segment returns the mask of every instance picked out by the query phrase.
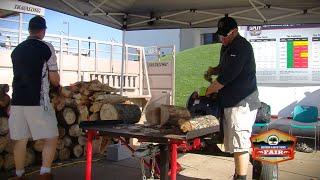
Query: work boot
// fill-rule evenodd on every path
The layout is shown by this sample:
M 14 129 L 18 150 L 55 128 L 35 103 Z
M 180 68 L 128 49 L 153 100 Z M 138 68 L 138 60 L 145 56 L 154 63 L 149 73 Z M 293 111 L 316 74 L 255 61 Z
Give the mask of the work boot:
M 53 175 L 50 173 L 46 173 L 39 175 L 39 176 L 38 180 L 53 180 Z

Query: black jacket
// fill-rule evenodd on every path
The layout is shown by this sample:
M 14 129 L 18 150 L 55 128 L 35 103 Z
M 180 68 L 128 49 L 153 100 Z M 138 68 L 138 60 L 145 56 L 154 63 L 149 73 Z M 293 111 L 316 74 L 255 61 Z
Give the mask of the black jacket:
M 223 107 L 235 107 L 238 103 L 256 90 L 257 90 L 256 75 L 256 68 L 253 50 L 251 44 L 244 38 L 239 35 L 234 38 L 234 40 L 227 46 L 222 46 L 220 54 L 220 64 L 219 62 L 220 71 L 217 78 L 218 82 L 225 86 L 219 91 L 220 100 Z

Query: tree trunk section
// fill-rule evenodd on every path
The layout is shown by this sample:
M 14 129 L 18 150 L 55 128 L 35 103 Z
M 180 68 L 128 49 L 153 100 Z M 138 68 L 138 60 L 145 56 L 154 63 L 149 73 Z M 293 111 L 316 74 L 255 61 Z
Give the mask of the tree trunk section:
M 97 112 L 92 114 L 89 116 L 89 121 L 93 121 L 100 120 L 100 114 L 101 113 Z
M 104 104 L 108 103 L 115 104 L 121 103 L 126 101 L 126 98 L 122 96 L 115 94 L 101 94 L 103 95 L 98 95 L 94 97 L 94 101 L 96 102 L 100 101 L 101 102 Z
M 4 158 L 3 168 L 6 170 L 10 170 L 14 168 L 15 164 L 14 161 L 14 157 L 12 153 L 9 153 L 5 155 Z
M 139 107 L 139 106 L 131 104 L 112 104 L 108 103 L 103 105 L 100 111 L 100 116 L 101 120 L 123 120 L 127 122 L 128 123 L 133 124 L 139 122 L 139 121 L 141 117 L 141 111 Z
M 60 150 L 59 151 L 58 157 L 59 159 L 60 160 L 62 161 L 70 159 L 70 150 L 68 148 L 64 148 Z
M 146 112 L 146 118 L 147 122 L 151 124 L 152 125 L 160 125 L 161 109 L 160 107 L 151 107 L 153 108 L 148 108 Z
M 62 139 L 58 139 L 58 140 L 57 144 L 56 149 L 60 150 L 64 148 L 64 143 Z
M 4 162 L 3 156 L 1 154 L 0 156 L 0 169 L 2 169 Z
M 62 125 L 66 127 L 66 126 L 74 124 L 76 122 L 77 118 L 75 111 L 71 108 L 69 107 L 67 107 L 62 110 L 64 111 L 59 112 L 58 117 L 59 123 Z
M 97 113 L 95 112 L 99 112 L 103 104 L 102 102 L 93 102 L 93 103 L 90 108 L 90 112 Z
M 6 147 L 5 147 L 4 151 L 11 154 L 13 153 L 14 145 L 14 141 L 10 139 L 9 140 Z
M 64 147 L 71 147 L 72 145 L 72 141 L 71 137 L 67 136 L 65 136 L 64 138 L 63 136 L 62 142 L 63 140 Z
M 8 134 L 9 130 L 8 119 L 7 117 L 0 117 L 0 135 L 4 135 Z
M 84 136 L 79 136 L 78 139 L 78 143 L 82 146 L 86 146 L 87 140 L 88 139 Z
M 215 116 L 209 115 L 205 115 L 207 116 L 201 116 L 193 118 L 189 120 L 181 119 L 179 121 L 179 127 L 181 131 L 185 133 L 187 132 L 196 130 L 210 127 L 215 126 L 219 126 L 219 121 Z
M 81 157 L 82 156 L 84 151 L 82 146 L 79 144 L 75 145 L 72 149 L 73 155 L 77 158 Z
M 9 93 L 9 85 L 7 84 L 0 84 L 0 97 L 7 93 L 8 91 Z
M 28 148 L 26 154 L 25 162 L 25 166 L 29 166 L 33 164 L 34 164 L 35 160 L 35 153 L 32 149 Z
M 66 133 L 66 129 L 62 127 L 58 127 L 59 137 L 60 138 L 64 137 Z
M 66 104 L 65 99 L 63 96 L 55 95 L 54 95 L 52 99 L 51 97 L 51 101 L 55 110 L 58 111 L 64 110 L 62 109 L 64 108 Z
M 33 149 L 37 152 L 42 152 L 42 151 L 44 147 L 44 142 L 45 144 L 44 140 L 36 140 L 33 145 Z
M 2 95 L 4 96 L 0 96 L 0 108 L 4 108 L 8 106 L 10 103 L 10 96 L 6 94 Z
M 78 124 L 73 124 L 75 125 L 70 126 L 69 131 L 69 135 L 73 137 L 79 137 L 80 136 L 82 132 L 81 133 L 81 129 L 80 129 Z
M 71 98 L 73 94 L 73 93 L 69 88 L 68 86 L 64 86 L 66 87 L 62 87 L 61 90 L 61 95 L 65 97 L 66 98 Z
M 161 110 L 160 124 L 161 126 L 167 124 L 174 125 L 178 125 L 178 120 L 181 119 L 190 119 L 191 117 L 190 113 L 187 109 L 187 108 L 170 105 L 162 105 L 160 106 Z
M 0 153 L 2 153 L 5 149 L 5 148 L 8 144 L 10 141 L 10 139 L 8 137 L 4 136 L 0 136 Z
M 85 106 L 81 105 L 83 106 L 78 106 L 79 117 L 78 118 L 78 122 L 85 121 L 87 121 L 89 118 L 89 112 L 87 106 Z

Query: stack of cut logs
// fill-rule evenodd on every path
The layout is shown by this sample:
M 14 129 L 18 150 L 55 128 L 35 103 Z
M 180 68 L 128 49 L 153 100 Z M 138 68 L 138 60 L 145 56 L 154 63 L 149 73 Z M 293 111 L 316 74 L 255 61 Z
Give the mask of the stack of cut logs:
M 150 111 L 150 113 L 147 112 L 146 117 L 147 115 L 147 119 L 151 119 L 152 122 L 155 122 L 155 124 L 159 124 L 162 126 L 166 125 L 170 125 L 178 127 L 181 131 L 185 133 L 191 131 L 210 127 L 219 125 L 219 121 L 216 117 L 211 115 L 192 117 L 190 113 L 187 108 L 171 105 L 162 105 L 158 108 L 156 108 Z
M 85 154 L 86 136 L 79 127 L 79 122 L 84 121 L 111 120 L 125 120 L 129 123 L 134 123 L 139 122 L 141 115 L 141 110 L 138 106 L 130 102 L 124 97 L 116 94 L 116 89 L 113 88 L 101 83 L 97 80 L 87 82 L 78 82 L 74 84 L 51 91 L 50 94 L 51 101 L 57 116 L 59 133 L 59 137 L 55 159 L 56 160 L 67 160 L 71 158 L 79 158 Z M 0 165 L 0 169 L 8 170 L 14 168 L 13 149 L 13 144 L 9 138 L 8 117 L 10 98 L 7 94 L 9 87 L 8 85 L 0 85 Z M 41 165 L 41 155 L 44 145 L 44 141 L 42 140 L 28 142 L 26 162 L 26 166 L 34 164 Z M 93 153 L 104 153 L 110 140 L 104 137 L 105 138 L 98 138 L 93 141 Z
M 56 112 L 59 126 L 59 140 L 57 148 L 57 156 L 59 160 L 65 160 L 71 158 L 69 156 L 77 158 L 83 155 L 85 150 L 86 139 L 85 135 L 79 127 L 79 122 L 84 121 L 111 120 L 120 120 L 124 119 L 133 123 L 140 121 L 141 113 L 139 106 L 128 102 L 126 98 L 117 94 L 115 89 L 105 84 L 103 84 L 97 80 L 94 80 L 89 82 L 78 82 L 69 86 L 62 87 L 59 92 L 50 92 L 52 104 Z M 93 148 L 94 148 L 93 152 L 98 153 L 104 153 L 107 145 L 105 142 L 111 142 L 104 138 L 99 138 L 94 141 Z M 43 146 L 41 142 L 37 146 L 37 141 L 34 145 L 34 149 L 39 149 L 40 152 Z
M 4 168 L 5 169 L 10 169 L 14 167 L 13 152 L 13 144 L 10 139 L 9 135 L 8 118 L 9 114 L 10 96 L 7 94 L 9 90 L 9 86 L 6 84 L 0 84 L 0 169 Z M 32 164 L 34 160 L 34 155 L 33 151 L 28 149 L 27 155 L 26 162 L 28 165 Z

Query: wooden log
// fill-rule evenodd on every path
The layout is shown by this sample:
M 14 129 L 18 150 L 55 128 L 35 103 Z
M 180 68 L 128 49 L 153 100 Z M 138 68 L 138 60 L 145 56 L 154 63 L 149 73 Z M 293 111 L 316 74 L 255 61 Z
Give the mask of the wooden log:
M 65 136 L 66 132 L 66 129 L 62 127 L 59 126 L 58 128 L 59 136 L 60 139 Z
M 6 94 L 2 95 L 4 96 L 0 96 L 0 108 L 4 108 L 8 106 L 10 103 L 10 96 Z
M 89 96 L 91 93 L 89 90 L 88 84 L 83 84 L 79 89 L 79 91 L 82 95 L 87 96 Z
M 100 151 L 99 149 L 100 153 L 101 154 L 106 154 L 107 150 L 107 148 L 112 142 L 112 138 L 104 136 L 102 136 L 101 138 L 102 140 L 101 139 Z
M 95 139 L 94 138 L 92 145 L 92 153 L 95 154 L 100 153 L 100 151 L 102 139 L 103 138 L 99 137 Z M 86 153 L 86 148 L 84 148 L 84 153 Z
M 78 144 L 80 144 L 82 146 L 86 146 L 87 140 L 88 139 L 84 136 L 79 136 L 78 139 Z
M 65 106 L 70 107 L 76 107 L 76 103 L 75 99 L 70 98 L 66 98 L 65 101 Z
M 66 98 L 71 98 L 73 95 L 73 93 L 68 86 L 64 86 L 66 87 L 62 87 L 61 90 L 61 95 Z
M 65 99 L 64 97 L 58 95 L 54 95 L 51 99 L 51 101 L 55 110 L 58 111 L 59 111 L 63 110 L 66 104 Z
M 72 137 L 79 137 L 81 135 L 82 131 L 79 126 L 78 124 L 75 124 L 71 126 L 70 127 L 68 131 L 69 135 Z
M 10 139 L 9 140 L 6 147 L 5 147 L 4 151 L 8 153 L 12 153 L 11 154 L 13 153 L 14 145 L 14 141 Z
M 57 161 L 59 156 L 59 152 L 60 151 L 56 150 L 53 160 L 53 162 Z
M 9 130 L 8 119 L 7 117 L 0 117 L 0 135 L 4 135 L 8 134 Z
M 15 167 L 14 158 L 13 154 L 11 153 L 9 153 L 5 155 L 4 158 L 3 168 L 6 170 L 10 170 L 14 168 Z
M 89 116 L 89 121 L 93 121 L 100 120 L 100 114 L 101 113 L 97 112 L 92 114 Z
M 160 121 L 161 111 L 160 107 L 151 107 L 153 108 L 148 108 L 146 111 L 146 119 L 149 124 L 154 125 L 160 125 Z
M 73 99 L 80 100 L 82 97 L 81 93 L 76 93 L 78 94 L 74 94 L 72 97 Z
M 58 139 L 58 140 L 56 148 L 58 150 L 60 150 L 64 148 L 64 143 L 62 139 Z
M 0 169 L 2 169 L 4 163 L 4 159 L 2 155 L 0 155 Z
M 94 96 L 96 97 L 91 97 L 92 100 L 96 102 L 100 102 L 104 104 L 107 103 L 115 104 L 120 103 L 122 103 L 126 101 L 127 99 L 125 97 L 115 94 L 103 94 L 99 95 Z
M 174 125 L 178 125 L 178 120 L 181 119 L 190 119 L 191 117 L 191 115 L 189 111 L 185 107 L 181 107 L 170 105 L 161 105 L 160 108 L 161 108 L 160 123 L 161 126 L 167 124 Z
M 63 136 L 62 142 L 63 140 L 64 147 L 71 147 L 73 142 L 72 141 L 71 137 L 69 136 L 65 136 L 64 138 Z
M 87 107 L 88 106 L 81 105 L 83 106 L 78 106 L 78 110 L 79 114 L 78 118 L 78 122 L 85 121 L 89 119 L 89 111 Z
M 93 102 L 91 106 L 90 107 L 90 112 L 97 113 L 95 112 L 99 112 L 103 104 L 102 102 Z
M 65 127 L 73 124 L 76 122 L 77 118 L 75 111 L 71 108 L 69 107 L 65 107 L 62 111 L 58 113 L 58 118 L 59 124 Z
M 82 156 L 84 151 L 83 147 L 79 144 L 75 145 L 72 149 L 72 153 L 74 157 L 78 158 Z
M 35 160 L 35 153 L 32 149 L 28 148 L 27 147 L 25 162 L 25 166 L 29 166 L 33 164 L 34 164 Z
M 10 139 L 6 136 L 0 136 L 0 153 L 2 153 L 3 152 L 10 141 Z
M 0 97 L 1 97 L 8 92 L 9 92 L 9 85 L 7 84 L 0 84 Z
M 33 144 L 33 149 L 37 152 L 42 152 L 42 151 L 44 147 L 44 140 L 36 140 Z
M 100 116 L 101 120 L 123 120 L 129 123 L 133 124 L 139 122 L 139 121 L 141 117 L 141 111 L 139 107 L 140 106 L 129 104 L 112 104 L 108 103 L 103 105 L 100 111 Z
M 194 118 L 188 120 L 184 119 L 180 119 L 178 123 L 179 123 L 179 127 L 181 131 L 185 133 L 191 131 L 214 126 L 219 126 L 219 121 L 215 116 L 209 115 L 207 115 L 205 116 L 194 117 Z
M 62 161 L 70 159 L 70 153 L 71 155 L 69 148 L 64 148 L 60 150 L 59 149 L 58 158 L 58 159 Z
M 9 117 L 10 105 L 10 103 L 7 107 L 3 107 L 2 109 L 0 106 L 0 117 Z

